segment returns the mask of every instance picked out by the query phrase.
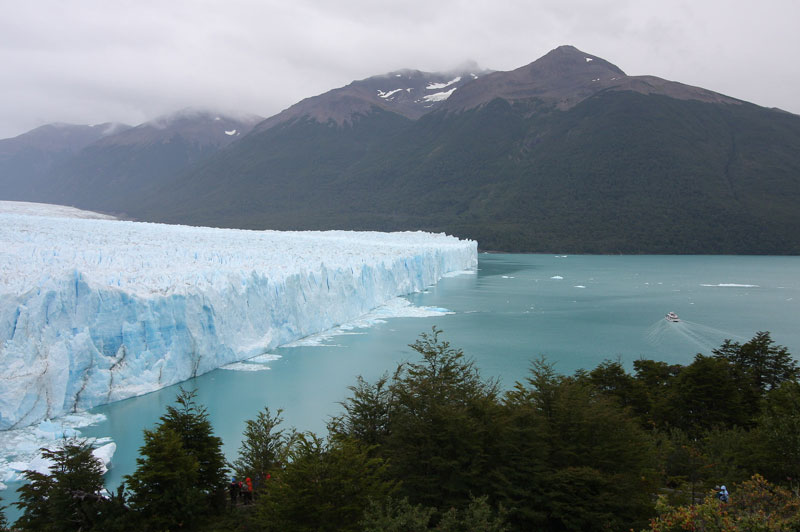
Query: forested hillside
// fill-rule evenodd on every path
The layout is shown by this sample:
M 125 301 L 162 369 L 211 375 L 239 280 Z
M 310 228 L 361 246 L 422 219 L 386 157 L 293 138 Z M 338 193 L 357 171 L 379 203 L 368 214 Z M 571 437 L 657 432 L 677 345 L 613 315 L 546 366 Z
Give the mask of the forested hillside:
M 245 138 L 212 161 L 166 187 L 144 207 L 141 217 L 172 222 L 254 228 L 315 229 L 431 230 L 479 240 L 481 248 L 490 250 L 612 253 L 800 253 L 800 214 L 795 207 L 800 197 L 800 117 L 745 104 L 717 104 L 623 91 L 606 91 L 598 94 L 563 112 L 535 99 L 511 103 L 500 98 L 475 109 L 459 112 L 437 111 L 414 121 L 378 109 L 341 126 L 300 119 Z

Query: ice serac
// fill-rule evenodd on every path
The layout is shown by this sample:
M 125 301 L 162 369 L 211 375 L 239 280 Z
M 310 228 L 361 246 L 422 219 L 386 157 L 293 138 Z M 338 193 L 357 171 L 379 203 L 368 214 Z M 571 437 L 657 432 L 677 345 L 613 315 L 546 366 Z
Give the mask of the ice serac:
M 477 267 L 477 244 L 441 234 L 353 232 L 277 232 L 203 228 L 72 217 L 49 207 L 0 202 L 0 391 L 0 429 L 19 427 L 63 414 L 153 391 L 228 364 L 255 356 L 277 346 L 354 319 L 394 297 L 423 289 L 448 272 Z

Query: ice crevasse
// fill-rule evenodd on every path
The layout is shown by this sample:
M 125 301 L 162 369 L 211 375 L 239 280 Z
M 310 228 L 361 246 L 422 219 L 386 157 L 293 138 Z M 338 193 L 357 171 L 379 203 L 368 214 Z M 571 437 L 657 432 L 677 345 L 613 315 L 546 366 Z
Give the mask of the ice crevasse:
M 390 233 L 330 231 L 322 232 L 282 232 L 205 228 L 109 220 L 91 213 L 52 206 L 0 201 L 0 429 L 16 428 L 50 418 L 153 391 L 231 363 L 253 357 L 277 346 L 352 320 L 394 297 L 423 289 L 450 272 L 477 267 L 477 243 L 439 234 L 416 232 Z

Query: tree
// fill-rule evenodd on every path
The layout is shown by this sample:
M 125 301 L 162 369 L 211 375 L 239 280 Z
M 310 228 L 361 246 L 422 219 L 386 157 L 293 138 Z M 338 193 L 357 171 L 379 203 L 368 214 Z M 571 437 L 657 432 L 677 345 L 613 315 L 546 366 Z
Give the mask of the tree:
M 8 523 L 7 519 L 5 515 L 5 506 L 0 506 L 0 532 L 4 532 L 8 530 Z M 2 502 L 2 499 L 0 499 L 0 502 Z
M 276 430 L 277 426 L 282 422 L 281 409 L 273 416 L 266 406 L 263 411 L 258 413 L 256 419 L 247 421 L 237 460 L 232 465 L 237 474 L 241 479 L 249 478 L 254 479 L 257 490 L 266 479 L 266 475 L 274 476 L 287 462 L 292 442 L 296 437 L 294 431 Z
M 47 474 L 29 470 L 22 473 L 29 482 L 18 489 L 19 500 L 15 505 L 24 512 L 15 526 L 22 530 L 50 531 L 91 530 L 101 523 L 101 511 L 108 501 L 101 495 L 103 488 L 103 468 L 100 460 L 92 454 L 93 446 L 85 440 L 67 439 L 55 449 L 41 448 L 42 457 L 52 462 Z
M 730 428 L 734 426 L 747 427 L 751 425 L 759 404 L 753 402 L 739 384 L 735 367 L 725 359 L 697 354 L 692 364 L 683 368 L 674 379 L 669 388 L 668 404 L 664 406 L 665 417 L 671 426 L 678 427 L 685 431 L 690 437 L 700 437 L 702 433 L 715 427 Z
M 615 399 L 598 393 L 596 388 L 581 379 L 567 378 L 555 374 L 551 365 L 540 359 L 533 364 L 527 386 L 518 383 L 513 391 L 507 394 L 507 403 L 516 411 L 529 413 L 515 421 L 511 439 L 523 447 L 505 467 L 513 473 L 505 475 L 511 482 L 506 491 L 508 495 L 509 521 L 520 529 L 581 530 L 620 529 L 638 521 L 644 522 L 651 506 L 649 496 L 655 481 L 654 452 L 651 440 L 638 423 Z M 530 423 L 531 436 L 529 448 L 512 435 L 525 427 L 519 423 Z M 514 468 L 528 475 L 513 474 Z
M 589 383 L 602 393 L 609 396 L 616 397 L 622 406 L 631 406 L 634 402 L 636 383 L 635 379 L 625 371 L 620 360 L 613 361 L 605 360 L 586 375 Z
M 198 466 L 198 488 L 215 504 L 224 504 L 224 488 L 226 480 L 226 462 L 222 449 L 222 440 L 218 437 L 213 435 L 213 428 L 209 420 L 206 408 L 199 405 L 195 402 L 196 390 L 188 391 L 181 388 L 176 398 L 177 406 L 167 406 L 167 413 L 160 418 L 162 426 L 172 429 L 180 438 L 186 452 L 197 460 Z
M 435 529 L 438 532 L 506 532 L 508 528 L 505 522 L 505 512 L 501 511 L 496 513 L 492 509 L 487 496 L 471 499 L 467 507 L 460 511 L 455 508 L 450 508 L 442 517 Z
M 396 483 L 388 479 L 385 461 L 379 458 L 370 457 L 367 449 L 352 440 L 334 437 L 325 441 L 312 433 L 299 434 L 293 442 L 287 467 L 273 480 L 266 484 L 258 501 L 258 510 L 261 526 L 267 530 L 315 531 L 359 531 L 359 523 L 371 499 L 382 500 L 393 493 Z
M 177 406 L 169 406 L 155 430 L 144 430 L 144 444 L 140 449 L 141 457 L 137 459 L 137 470 L 125 478 L 131 493 L 131 504 L 143 518 L 146 526 L 156 530 L 190 527 L 201 516 L 220 511 L 224 506 L 225 460 L 221 450 L 222 440 L 214 435 L 206 410 L 194 401 L 195 391 L 187 391 L 181 388 L 176 400 Z
M 392 410 L 395 406 L 394 388 L 390 385 L 388 375 L 384 374 L 373 384 L 367 383 L 361 375 L 357 379 L 357 385 L 348 387 L 352 395 L 340 404 L 346 410 L 344 414 L 333 419 L 328 428 L 330 432 L 354 438 L 368 446 L 376 446 L 385 444 L 391 430 Z
M 664 428 L 668 423 L 669 409 L 668 400 L 674 379 L 680 372 L 683 367 L 677 364 L 671 365 L 664 362 L 645 359 L 640 359 L 633 362 L 636 381 L 644 392 L 644 396 L 640 398 L 640 401 L 634 404 L 634 410 L 640 417 L 644 426 L 648 428 Z
M 162 424 L 154 430 L 144 430 L 144 444 L 140 449 L 140 456 L 137 460 L 137 469 L 132 475 L 126 476 L 126 482 L 131 492 L 130 502 L 146 529 L 155 531 L 177 529 L 190 529 L 204 512 L 202 491 L 199 487 L 199 465 L 197 459 L 184 448 L 181 436 L 172 428 Z
M 778 387 L 781 383 L 796 379 L 800 373 L 797 363 L 791 356 L 786 347 L 775 345 L 769 332 L 757 332 L 753 338 L 744 344 L 740 344 L 726 339 L 720 348 L 713 350 L 714 356 L 728 361 L 747 374 L 758 397 L 762 397 L 767 392 Z
M 380 501 L 371 498 L 361 523 L 363 532 L 427 532 L 432 517 L 436 510 L 435 508 L 427 508 L 420 505 L 411 506 L 407 498 L 398 500 L 390 497 Z
M 462 351 L 451 347 L 449 342 L 440 340 L 441 331 L 434 327 L 431 334 L 424 334 L 410 347 L 422 356 L 421 362 L 407 362 L 399 367 L 391 386 L 395 404 L 391 411 L 391 427 L 386 446 L 386 450 L 393 476 L 401 480 L 403 493 L 413 502 L 435 507 L 463 507 L 469 503 L 471 495 L 478 496 L 487 492 L 499 455 L 494 450 L 502 439 L 501 431 L 495 430 L 501 409 L 497 399 L 498 387 L 496 381 L 483 382 L 472 361 L 466 359 Z
M 778 388 L 768 392 L 763 413 L 758 420 L 758 424 L 752 435 L 758 469 L 774 482 L 787 483 L 796 491 L 800 486 L 800 383 L 796 382 L 785 382 Z

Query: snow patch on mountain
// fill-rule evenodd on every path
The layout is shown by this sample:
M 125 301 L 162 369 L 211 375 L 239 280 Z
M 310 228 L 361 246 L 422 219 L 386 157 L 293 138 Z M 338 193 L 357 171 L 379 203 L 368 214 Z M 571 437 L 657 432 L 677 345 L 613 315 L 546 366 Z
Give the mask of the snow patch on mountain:
M 436 90 L 445 88 L 461 81 L 462 78 L 459 76 L 445 83 L 429 83 L 426 88 L 426 90 Z
M 450 90 L 436 93 L 424 96 L 423 99 L 426 102 L 436 102 L 443 101 L 450 97 L 457 88 L 456 86 Z
M 385 92 L 380 90 L 376 90 L 380 98 L 386 99 L 390 98 L 390 97 L 399 92 L 401 92 L 405 89 L 400 88 Z M 411 89 L 407 89 L 405 90 L 409 90 Z

